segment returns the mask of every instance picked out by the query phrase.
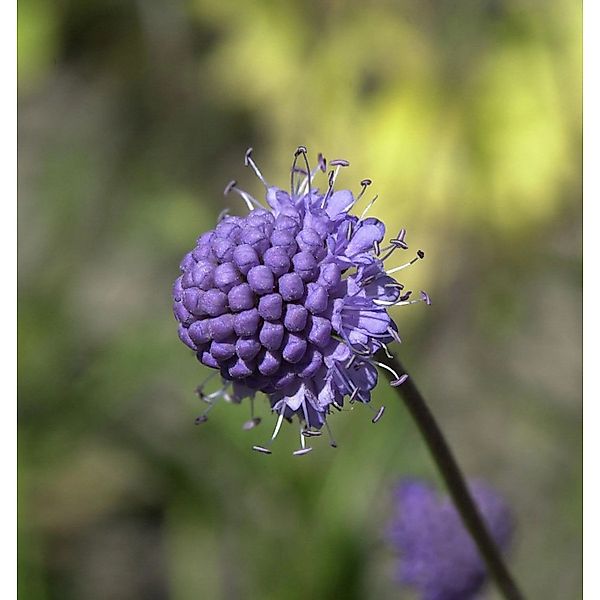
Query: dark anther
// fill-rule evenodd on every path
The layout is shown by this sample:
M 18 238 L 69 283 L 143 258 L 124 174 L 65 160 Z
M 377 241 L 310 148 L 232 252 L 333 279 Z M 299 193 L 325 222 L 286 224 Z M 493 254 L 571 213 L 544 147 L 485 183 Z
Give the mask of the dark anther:
M 417 252 L 417 256 L 421 259 L 423 259 L 425 255 L 425 254 L 422 250 L 418 250 Z
M 320 153 L 319 152 L 317 160 L 319 169 L 323 172 L 325 172 L 326 168 L 327 162 L 324 156 Z
M 312 451 L 312 447 L 308 447 L 306 448 L 300 449 L 293 452 L 293 455 L 296 456 L 301 456 L 306 454 Z
M 348 161 L 344 159 L 335 159 L 330 161 L 330 165 L 333 166 L 337 166 L 346 167 L 350 165 L 349 161 Z
M 408 378 L 408 374 L 404 374 L 397 379 L 390 382 L 391 387 L 398 387 L 402 385 Z
M 301 154 L 305 154 L 307 153 L 307 149 L 306 147 L 301 145 L 300 147 L 299 145 L 294 154 L 295 157 L 299 156 Z
M 412 290 L 408 290 L 404 295 L 400 296 L 399 300 L 403 302 L 409 299 L 412 293 Z
M 365 178 L 360 182 L 361 186 L 365 186 L 366 187 L 372 184 L 372 180 L 367 178 Z
M 408 249 L 408 245 L 406 243 L 403 239 L 395 238 L 390 240 L 390 243 L 396 247 L 399 247 L 405 250 Z
M 305 437 L 317 437 L 322 435 L 322 432 L 319 430 L 314 430 L 304 429 L 306 430 L 302 430 L 302 435 Z
M 299 173 L 303 175 L 308 175 L 308 173 L 305 169 L 301 167 L 295 166 L 293 170 L 295 173 Z
M 199 425 L 208 421 L 208 417 L 205 415 L 201 415 L 197 417 L 196 416 L 195 423 L 197 425 Z
M 237 185 L 237 181 L 235 180 L 231 180 L 227 185 L 224 190 L 224 195 L 226 195 L 230 193 L 233 188 Z
M 245 430 L 248 431 L 254 428 L 259 425 L 261 421 L 261 417 L 255 417 L 245 422 L 242 427 L 244 431 Z

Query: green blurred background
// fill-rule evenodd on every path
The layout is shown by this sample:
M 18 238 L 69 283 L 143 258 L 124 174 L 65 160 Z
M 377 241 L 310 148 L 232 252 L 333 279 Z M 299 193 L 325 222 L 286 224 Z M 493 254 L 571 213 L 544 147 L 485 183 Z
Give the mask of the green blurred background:
M 569 0 L 239 1 L 221 0 L 19 0 L 19 529 L 20 597 L 28 599 L 307 599 L 412 598 L 393 584 L 394 556 L 383 539 L 394 481 L 406 474 L 439 481 L 421 440 L 398 399 L 381 383 L 374 402 L 388 405 L 384 418 L 375 426 L 366 408 L 331 418 L 339 449 L 317 439 L 315 452 L 300 459 L 290 456 L 297 443 L 296 427 L 285 426 L 270 458 L 249 450 L 269 436 L 272 421 L 262 401 L 257 406 L 266 423 L 252 432 L 240 431 L 248 406 L 218 406 L 202 428 L 193 423 L 202 406 L 192 392 L 206 372 L 177 338 L 169 294 L 181 258 L 227 205 L 241 213 L 239 198 L 221 196 L 225 183 L 234 177 L 256 194 L 262 187 L 243 166 L 243 153 L 250 144 L 269 181 L 286 186 L 291 155 L 298 144 L 352 162 L 340 182 L 356 191 L 367 176 L 381 198 L 372 213 L 385 219 L 391 235 L 405 226 L 411 246 L 425 249 L 427 257 L 407 273 L 406 283 L 429 291 L 434 303 L 397 310 L 395 314 L 404 342 L 399 353 L 429 400 L 468 475 L 487 479 L 511 501 L 520 527 L 510 563 L 531 599 L 569 600 L 581 597 L 581 5 Z

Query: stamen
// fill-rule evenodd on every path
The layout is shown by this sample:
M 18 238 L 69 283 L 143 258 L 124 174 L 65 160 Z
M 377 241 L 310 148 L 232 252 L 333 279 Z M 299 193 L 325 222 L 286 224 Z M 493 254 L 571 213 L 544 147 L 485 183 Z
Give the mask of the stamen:
M 358 312 L 379 310 L 379 308 L 368 305 L 344 305 L 342 308 L 343 311 L 358 311 Z M 381 302 L 386 302 L 378 299 L 374 299 L 370 302 L 376 303 Z
M 328 178 L 328 188 L 323 198 L 321 205 L 321 209 L 325 209 L 328 200 L 332 194 L 335 182 L 335 173 L 338 171 L 330 171 Z
M 251 195 L 237 187 L 237 181 L 233 180 L 227 184 L 224 190 L 224 195 L 228 194 L 232 191 L 234 191 L 243 198 L 247 206 L 248 210 L 252 211 L 256 208 L 262 209 L 263 208 L 258 201 L 251 196 Z
M 311 447 L 307 447 L 302 449 L 294 451 L 292 454 L 295 456 L 301 456 L 307 454 L 313 450 L 313 448 Z
M 195 424 L 198 425 L 202 424 L 208 421 L 208 413 L 216 406 L 217 402 L 211 402 L 207 400 L 209 402 L 209 406 L 204 410 L 204 412 L 195 419 Z M 207 396 L 208 399 L 210 396 Z
M 381 406 L 372 420 L 372 423 L 377 423 L 381 418 L 382 417 L 385 410 L 385 406 Z
M 392 374 L 396 378 L 389 384 L 395 387 L 402 384 L 405 380 L 400 377 L 393 368 L 386 364 L 376 360 L 372 359 L 371 360 L 372 363 L 386 370 Z
M 254 417 L 247 421 L 242 426 L 243 430 L 248 431 L 253 429 L 258 426 L 261 422 L 261 418 L 259 417 Z
M 229 181 L 225 188 L 223 193 L 225 196 L 229 194 L 237 184 L 237 182 L 236 180 L 232 180 L 230 181 Z
M 370 209 L 378 199 L 378 195 L 376 195 L 369 203 L 365 208 L 361 214 L 358 221 L 362 221 Z
M 420 250 L 419 250 L 414 258 L 410 261 L 398 267 L 385 271 L 386 275 L 390 275 L 401 270 L 410 266 L 416 262 L 420 259 L 424 258 L 424 253 Z
M 302 146 L 298 148 L 303 150 L 302 154 L 306 167 L 306 177 L 305 181 L 301 187 L 303 189 L 307 184 L 308 188 L 307 192 L 310 198 L 311 190 L 311 177 L 310 172 L 311 174 L 309 163 L 308 161 L 306 148 Z
M 308 185 L 312 183 L 318 171 L 326 172 L 326 160 L 320 152 L 317 158 L 317 165 L 310 173 L 310 177 L 305 178 L 300 187 L 298 192 L 301 197 L 306 193 L 306 189 Z M 303 172 L 305 170 L 300 170 Z
M 404 289 L 404 285 L 398 282 L 394 281 L 386 284 L 382 287 L 386 288 L 402 290 Z
M 251 146 L 246 152 L 244 161 L 245 165 L 251 167 L 254 172 L 259 179 L 268 190 L 269 186 L 264 177 L 258 168 L 255 162 L 252 157 L 253 148 Z
M 354 385 L 354 384 L 348 375 L 336 365 L 335 368 L 336 372 L 342 381 L 351 391 L 349 398 L 349 403 L 352 404 L 355 402 L 355 398 L 359 395 L 360 400 L 364 401 L 360 395 L 360 391 L 358 387 Z
M 280 430 L 284 416 L 286 406 L 284 402 L 282 405 L 281 410 L 272 435 L 266 446 L 253 446 L 253 449 L 259 452 L 266 454 L 271 454 L 270 446 L 273 442 L 277 436 Z
M 407 300 L 408 294 L 407 294 L 394 302 L 381 300 L 376 299 L 372 301 L 381 307 L 404 306 L 411 305 L 425 301 L 423 299 L 411 300 Z
M 203 400 L 209 402 L 214 399 L 216 398 L 223 397 L 227 395 L 225 392 L 227 386 L 224 386 L 224 387 L 209 394 L 205 395 L 204 396 Z
M 389 383 L 393 387 L 398 387 L 404 383 L 408 378 L 408 374 L 404 374 L 399 378 Z
M 387 253 L 380 260 L 384 261 L 392 255 L 394 251 L 400 248 L 405 250 L 408 249 L 408 245 L 404 240 L 406 233 L 406 229 L 401 229 L 397 237 L 390 240 L 390 245 L 386 247 L 383 251 Z
M 327 202 L 333 190 L 340 168 L 349 166 L 350 164 L 347 160 L 341 159 L 335 159 L 331 160 L 329 164 L 336 167 L 334 171 L 330 171 L 329 176 L 329 186 L 327 191 L 322 201 L 321 208 L 325 208 Z
M 393 355 L 390 352 L 386 344 L 382 343 L 381 346 L 381 347 L 386 355 L 389 359 L 393 359 Z
M 322 153 L 318 153 L 317 162 L 318 164 L 317 169 L 319 169 L 324 173 L 326 172 L 327 164 L 327 162 L 325 158 Z
M 300 433 L 301 449 L 294 451 L 293 454 L 295 456 L 300 456 L 306 454 L 311 451 L 312 451 L 312 447 L 306 447 L 305 436 L 304 438 L 302 427 L 300 429 Z
M 402 343 L 402 341 L 397 331 L 392 328 L 393 327 L 388 327 L 387 331 L 391 336 L 397 343 Z
M 217 218 L 217 223 L 219 223 L 228 215 L 230 211 L 229 208 L 224 208 L 219 214 Z
M 282 409 L 276 424 L 275 428 L 271 437 L 271 442 L 274 441 L 278 434 L 280 430 L 284 416 L 285 408 L 285 403 L 282 407 Z
M 350 220 L 348 223 L 347 237 L 346 235 L 348 241 L 350 241 L 352 237 L 354 232 L 353 229 L 353 224 Z
M 355 200 L 357 202 L 361 199 L 367 188 L 369 186 L 372 184 L 372 180 L 367 178 L 365 179 L 364 179 L 360 182 L 361 186 L 361 190 Z
M 344 159 L 334 159 L 330 161 L 330 166 L 346 167 L 350 166 L 350 162 Z
M 295 179 L 296 167 L 299 155 L 304 155 L 306 161 L 306 154 L 307 150 L 305 146 L 298 146 L 294 154 L 294 158 L 291 171 L 291 182 L 290 180 L 291 188 L 291 193 L 294 198 L 298 193 L 300 189 L 295 187 Z
M 255 417 L 254 410 L 255 406 L 254 405 L 254 397 L 250 397 L 250 419 L 243 424 L 242 428 L 247 431 L 253 429 L 261 423 L 261 417 Z
M 427 305 L 431 305 L 431 300 L 429 296 L 425 291 L 421 290 L 420 293 L 422 301 L 424 301 Z
M 327 420 L 325 418 L 325 426 L 327 430 L 329 439 L 329 443 L 331 447 L 336 448 L 337 448 L 337 443 L 334 438 L 331 430 Z
M 302 429 L 302 434 L 306 437 L 318 437 L 322 435 L 322 431 L 318 430 L 304 429 L 303 431 Z
M 363 288 L 373 283 L 384 275 L 385 274 L 381 272 L 377 272 L 377 273 L 366 278 L 362 282 L 362 286 Z
M 195 388 L 195 392 L 201 400 L 205 401 L 206 395 L 205 395 L 203 390 L 209 381 L 210 381 L 218 374 L 217 370 L 206 377 L 202 383 L 198 385 L 196 389 Z
M 401 229 L 397 237 L 390 240 L 391 244 L 397 247 L 399 247 L 403 249 L 408 249 L 408 246 L 405 241 L 406 230 L 405 229 Z

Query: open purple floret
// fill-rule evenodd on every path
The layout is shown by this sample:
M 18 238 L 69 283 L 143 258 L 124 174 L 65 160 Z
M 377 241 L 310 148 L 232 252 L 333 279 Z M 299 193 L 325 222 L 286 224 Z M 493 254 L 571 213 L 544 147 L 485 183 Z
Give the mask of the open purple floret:
M 306 159 L 306 148 L 300 147 L 295 154 L 290 192 L 267 184 L 248 151 L 246 161 L 266 187 L 266 207 L 231 182 L 225 192 L 236 191 L 245 201 L 250 213 L 246 216 L 222 216 L 215 229 L 200 236 L 194 249 L 180 263 L 181 274 L 173 286 L 174 314 L 179 323 L 179 338 L 195 352 L 200 363 L 219 371 L 224 385 L 218 392 L 203 397 L 211 401 L 221 397 L 237 402 L 260 391 L 268 396 L 272 409 L 279 417 L 273 440 L 283 419 L 299 418 L 301 425 L 301 454 L 307 451 L 304 438 L 319 434 L 332 408 L 341 409 L 345 398 L 367 404 L 377 380 L 377 366 L 384 366 L 372 356 L 400 336 L 387 308 L 415 302 L 385 270 L 382 263 L 397 249 L 406 249 L 404 229 L 386 248 L 381 249 L 386 227 L 377 218 L 349 215 L 349 210 L 360 200 L 371 181 L 364 180 L 357 198 L 348 190 L 333 191 L 337 174 L 347 161 L 333 161 L 325 193 L 311 186 L 319 170 L 326 171 L 325 159 L 319 155 L 318 167 L 311 172 Z M 423 256 L 420 250 L 418 257 L 390 272 L 398 271 Z M 258 451 L 269 452 L 269 448 L 255 447 Z M 298 167 L 300 157 L 307 168 Z M 258 421 L 252 417 L 247 429 Z
M 401 483 L 395 492 L 396 513 L 389 527 L 389 539 L 400 555 L 398 571 L 398 581 L 417 590 L 420 600 L 475 600 L 487 580 L 486 567 L 471 537 L 467 532 L 456 509 L 449 498 L 440 498 L 433 487 L 423 482 L 414 480 Z M 508 505 L 494 490 L 480 482 L 472 482 L 469 486 L 474 499 L 493 538 L 502 550 L 506 550 L 512 537 L 513 522 Z

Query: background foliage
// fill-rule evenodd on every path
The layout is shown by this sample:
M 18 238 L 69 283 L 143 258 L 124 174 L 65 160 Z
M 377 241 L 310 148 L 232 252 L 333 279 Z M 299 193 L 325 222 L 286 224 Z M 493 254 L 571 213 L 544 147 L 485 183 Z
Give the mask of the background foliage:
M 169 292 L 180 258 L 226 205 L 242 210 L 236 198 L 222 199 L 223 184 L 235 177 L 251 191 L 261 191 L 241 162 L 248 145 L 270 180 L 285 186 L 291 154 L 298 144 L 352 161 L 341 182 L 356 190 L 362 177 L 371 177 L 380 199 L 373 213 L 385 219 L 391 234 L 406 226 L 410 245 L 426 249 L 427 257 L 408 276 L 409 284 L 428 290 L 435 304 L 398 310 L 396 317 L 405 343 L 399 351 L 439 417 L 467 472 L 493 483 L 513 504 L 520 528 L 511 563 L 531 598 L 564 600 L 580 597 L 581 495 L 581 6 L 568 0 L 253 1 L 211 0 L 20 0 L 19 5 L 19 179 L 20 597 L 29 599 L 344 599 L 400 597 L 391 577 L 395 563 L 382 533 L 390 512 L 390 489 L 401 474 L 437 478 L 423 444 L 397 399 L 382 383 L 374 404 L 387 403 L 386 415 L 375 427 L 366 409 L 331 420 L 340 448 L 331 451 L 323 440 L 309 457 L 291 458 L 297 432 L 285 427 L 271 458 L 249 450 L 267 437 L 271 421 L 250 433 L 240 431 L 247 407 L 219 406 L 203 428 L 193 426 L 201 405 L 192 391 L 206 373 L 177 339 Z

